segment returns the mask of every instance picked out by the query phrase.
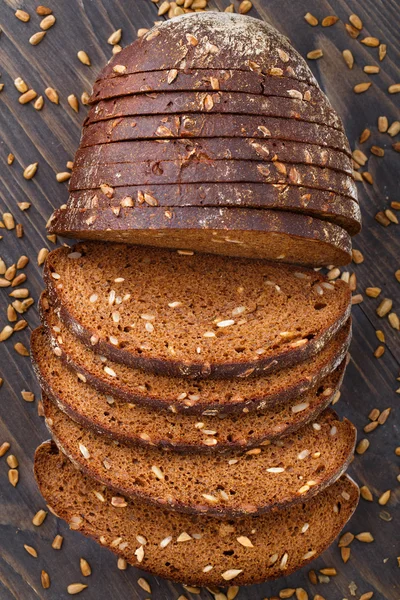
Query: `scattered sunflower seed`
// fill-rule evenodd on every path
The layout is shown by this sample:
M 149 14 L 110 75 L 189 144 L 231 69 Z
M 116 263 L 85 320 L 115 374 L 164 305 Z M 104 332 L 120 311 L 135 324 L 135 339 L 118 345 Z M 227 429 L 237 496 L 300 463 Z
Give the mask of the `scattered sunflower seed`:
M 41 31 L 32 35 L 29 39 L 29 43 L 32 45 L 37 45 L 42 41 L 46 34 L 46 31 Z
M 68 585 L 67 590 L 68 594 L 73 595 L 75 595 L 79 593 L 88 587 L 89 586 L 79 583 L 75 583 Z
M 310 60 L 315 60 L 320 58 L 323 56 L 323 52 L 322 49 L 316 49 L 307 53 L 307 58 Z
M 89 57 L 87 53 L 85 51 L 81 50 L 79 52 L 78 50 L 77 56 L 80 62 L 85 65 L 90 66 L 91 66 L 91 62 Z

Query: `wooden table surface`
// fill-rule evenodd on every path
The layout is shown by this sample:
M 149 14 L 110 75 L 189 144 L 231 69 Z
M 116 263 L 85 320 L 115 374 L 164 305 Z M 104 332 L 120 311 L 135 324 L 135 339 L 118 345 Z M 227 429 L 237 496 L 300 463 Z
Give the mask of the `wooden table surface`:
M 348 266 L 357 276 L 357 293 L 364 294 L 364 302 L 354 307 L 354 341 L 341 399 L 336 408 L 356 424 L 360 438 L 367 437 L 371 445 L 365 454 L 356 457 L 350 471 L 360 485 L 368 485 L 374 496 L 374 502 L 361 501 L 356 514 L 346 529 L 356 533 L 369 530 L 376 540 L 370 544 L 352 542 L 350 562 L 343 564 L 336 544 L 312 564 L 312 568 L 336 567 L 339 575 L 313 586 L 307 576 L 309 567 L 277 582 L 239 590 L 238 600 L 270 598 L 286 587 L 304 587 L 312 599 L 316 593 L 328 600 L 357 599 L 366 592 L 373 592 L 376 600 L 400 598 L 398 555 L 400 557 L 398 459 L 394 451 L 399 444 L 399 367 L 400 355 L 399 332 L 392 329 L 386 317 L 380 320 L 375 311 L 382 297 L 391 298 L 400 315 L 400 286 L 393 273 L 400 268 L 399 225 L 384 227 L 374 220 L 374 214 L 389 207 L 391 201 L 399 201 L 399 155 L 391 147 L 397 139 L 377 131 L 378 116 L 387 116 L 390 123 L 398 117 L 398 96 L 387 93 L 389 84 L 400 83 L 399 58 L 399 7 L 396 0 L 333 1 L 317 0 L 257 0 L 250 14 L 267 20 L 287 35 L 304 57 L 311 49 L 323 48 L 324 57 L 310 64 L 320 83 L 343 118 L 352 148 L 359 147 L 358 138 L 365 126 L 371 129 L 371 138 L 360 147 L 370 157 L 365 169 L 373 175 L 374 184 L 358 183 L 364 222 L 363 233 L 354 241 L 365 257 L 364 264 Z M 67 201 L 67 184 L 56 182 L 55 174 L 66 170 L 66 162 L 73 159 L 86 109 L 82 104 L 77 115 L 67 103 L 67 95 L 89 92 L 98 72 L 112 54 L 106 38 L 116 29 L 123 28 L 123 46 L 135 40 L 138 28 L 150 26 L 157 17 L 157 6 L 149 0 L 71 0 L 62 2 L 48 1 L 58 21 L 37 47 L 28 43 L 29 36 L 38 31 L 40 18 L 34 12 L 37 2 L 6 0 L 0 5 L 0 83 L 6 84 L 0 95 L 0 213 L 11 212 L 24 229 L 24 236 L 18 240 L 15 231 L 0 230 L 0 255 L 9 266 L 23 253 L 30 258 L 27 285 L 36 301 L 43 285 L 36 257 L 42 247 L 54 248 L 45 236 L 45 224 L 53 208 Z M 18 340 L 29 346 L 29 333 L 39 322 L 35 305 L 25 315 L 30 326 L 0 345 L 0 376 L 5 380 L 0 390 L 0 443 L 10 441 L 12 453 L 18 456 L 20 480 L 16 488 L 9 484 L 5 456 L 0 461 L 0 600 L 66 599 L 68 583 L 83 582 L 89 586 L 80 596 L 88 600 L 144 599 L 150 596 L 136 584 L 142 573 L 134 568 L 119 572 L 112 554 L 72 531 L 50 514 L 39 529 L 30 522 L 37 509 L 45 508 L 32 474 L 33 449 L 48 436 L 42 419 L 37 414 L 40 393 L 28 358 L 18 355 L 13 346 Z M 20 105 L 13 80 L 20 76 L 41 95 L 49 85 L 60 94 L 60 106 L 46 101 L 40 113 L 30 105 Z M 377 49 L 366 47 L 346 33 L 344 25 L 353 11 L 360 16 L 365 26 L 361 36 L 377 36 L 389 49 L 382 64 L 377 59 Z M 173 584 L 145 575 L 152 587 L 152 598 L 174 600 L 183 594 L 188 598 L 213 598 L 207 589 L 196 596 Z M 368 434 L 362 433 L 371 409 L 393 409 L 385 425 Z M 319 18 L 334 14 L 341 20 L 332 27 L 310 27 L 302 18 L 308 10 Z M 5 312 L 9 302 L 8 289 L 0 289 L 0 329 L 7 324 Z M 380 328 L 386 336 L 385 353 L 379 360 L 372 355 L 379 343 L 374 332 Z M 38 161 L 38 173 L 30 182 L 21 177 L 24 167 Z M 93 574 L 85 580 L 79 570 L 79 557 L 85 557 L 92 566 Z M 356 58 L 352 72 L 345 66 L 340 52 L 348 47 Z M 373 86 L 364 94 L 357 95 L 351 90 L 355 84 L 370 80 Z M 31 12 L 31 22 L 23 23 L 13 15 L 17 7 Z M 367 298 L 363 291 L 370 285 L 382 288 L 380 299 Z M 42 568 L 50 574 L 51 586 L 47 591 L 41 588 L 40 575 Z M 65 537 L 61 551 L 51 549 L 51 541 L 58 532 Z M 380 506 L 376 499 L 389 488 L 393 493 L 387 506 Z M 93 66 L 82 65 L 77 58 L 77 51 L 86 50 Z M 373 143 L 386 149 L 383 159 L 370 154 L 369 148 Z M 366 75 L 362 66 L 380 64 L 381 74 Z M 21 390 L 35 391 L 35 401 L 29 404 L 21 398 Z M 24 549 L 24 543 L 37 548 L 38 558 L 32 558 Z M 209 5 L 223 10 L 229 1 L 219 0 Z M 30 209 L 22 213 L 17 203 L 31 201 Z M 14 164 L 7 167 L 7 154 L 15 154 Z

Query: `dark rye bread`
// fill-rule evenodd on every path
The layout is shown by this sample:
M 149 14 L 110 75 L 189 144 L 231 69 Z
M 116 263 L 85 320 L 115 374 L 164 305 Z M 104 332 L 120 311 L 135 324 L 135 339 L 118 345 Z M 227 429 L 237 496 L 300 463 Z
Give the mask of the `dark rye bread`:
M 61 320 L 88 346 L 100 353 L 117 362 L 171 376 L 209 378 L 247 376 L 270 372 L 301 362 L 320 352 L 347 320 L 350 313 L 350 289 L 342 280 L 332 283 L 321 273 L 292 266 L 245 259 L 229 259 L 212 255 L 183 254 L 163 249 L 153 249 L 150 254 L 146 248 L 114 244 L 86 242 L 70 248 L 59 248 L 48 255 L 43 272 L 50 300 L 54 305 Z M 82 300 L 76 303 L 77 292 Z M 94 332 L 99 340 L 93 340 Z
M 308 392 L 288 401 L 282 401 L 259 413 L 250 412 L 239 415 L 209 416 L 189 415 L 156 410 L 145 405 L 122 402 L 112 396 L 97 391 L 68 367 L 66 361 L 54 354 L 48 336 L 43 328 L 38 328 L 31 335 L 31 354 L 34 367 L 44 394 L 73 420 L 91 430 L 110 437 L 128 445 L 156 446 L 181 452 L 212 452 L 233 449 L 249 449 L 270 439 L 287 435 L 312 420 L 335 398 L 342 381 L 345 369 L 345 360 L 330 374 Z
M 270 510 L 301 502 L 315 495 L 338 479 L 345 471 L 353 455 L 357 431 L 349 421 L 339 421 L 334 412 L 329 409 L 319 415 L 317 422 L 307 425 L 286 437 L 246 452 L 232 451 L 222 454 L 175 453 L 153 448 L 126 446 L 90 431 L 76 423 L 44 396 L 43 403 L 46 424 L 57 446 L 83 472 L 124 497 L 139 498 L 147 503 L 169 508 L 178 512 L 207 514 L 224 518 L 235 518 L 249 514 L 261 514 Z
M 286 185 L 251 183 L 236 183 L 233 187 L 231 183 L 221 182 L 221 183 L 156 185 L 118 187 L 110 190 L 109 186 L 92 190 L 82 190 L 78 192 L 71 192 L 68 201 L 68 209 L 97 209 L 110 208 L 117 217 L 123 207 L 132 207 L 146 209 L 150 206 L 174 207 L 178 206 L 262 208 L 272 210 L 282 210 L 299 213 L 331 222 L 346 230 L 351 235 L 356 235 L 361 229 L 361 211 L 358 203 L 346 197 L 323 190 Z
M 127 186 L 144 186 L 153 184 L 208 183 L 263 183 L 298 186 L 330 191 L 344 196 L 357 202 L 357 190 L 353 177 L 330 169 L 307 165 L 277 162 L 268 163 L 253 161 L 232 160 L 204 161 L 193 157 L 189 160 L 161 161 L 149 161 L 126 164 L 111 165 L 103 164 L 95 166 L 75 168 L 70 179 L 69 190 L 73 191 L 93 189 L 105 185 L 113 188 Z
M 345 230 L 335 224 L 300 214 L 274 210 L 218 207 L 176 207 L 172 208 L 152 207 L 145 211 L 124 208 L 116 212 L 112 209 L 68 209 L 66 204 L 53 213 L 47 225 L 48 231 L 65 237 L 175 249 L 181 251 L 220 254 L 227 256 L 269 260 L 313 267 L 324 266 L 332 264 L 339 266 L 347 264 L 351 261 L 351 238 Z
M 53 351 L 72 371 L 99 391 L 128 402 L 174 413 L 180 412 L 204 416 L 261 412 L 278 403 L 297 398 L 305 392 L 316 386 L 320 386 L 324 378 L 338 367 L 344 359 L 351 340 L 351 329 L 349 321 L 319 353 L 310 359 L 297 365 L 255 378 L 237 377 L 233 380 L 209 379 L 193 380 L 180 377 L 170 377 L 142 371 L 133 367 L 112 362 L 85 345 L 65 327 L 48 305 L 47 296 L 42 296 L 40 303 L 40 310 L 42 322 L 48 333 Z
M 105 143 L 132 140 L 183 138 L 207 138 L 224 137 L 253 138 L 262 139 L 269 138 L 314 144 L 344 152 L 350 157 L 351 152 L 346 135 L 342 132 L 324 125 L 291 119 L 269 117 L 265 116 L 226 114 L 222 115 L 215 114 L 191 113 L 175 115 L 147 115 L 135 117 L 121 117 L 87 125 L 83 130 L 80 146 L 82 148 Z
M 168 92 L 143 95 L 131 95 L 100 101 L 90 109 L 84 123 L 86 124 L 122 117 L 144 115 L 192 113 L 202 113 L 259 115 L 292 119 L 309 122 L 314 122 L 344 131 L 343 125 L 337 114 L 331 106 L 321 103 L 313 105 L 306 101 L 295 98 L 279 98 L 239 92 L 203 92 L 193 91 L 191 92 Z
M 166 92 L 215 91 L 238 92 L 276 97 L 294 98 L 308 102 L 312 105 L 320 105 L 331 106 L 329 100 L 322 90 L 312 85 L 294 79 L 281 76 L 270 76 L 251 70 L 243 71 L 231 69 L 203 69 L 191 70 L 186 68 L 145 72 L 116 76 L 106 79 L 101 79 L 95 82 L 88 104 L 94 104 L 102 100 L 135 94 L 150 94 L 156 92 Z
M 333 542 L 352 515 L 357 505 L 359 496 L 358 486 L 346 475 L 312 499 L 280 511 L 273 511 L 259 517 L 250 516 L 227 523 L 210 517 L 179 514 L 164 509 L 148 506 L 136 500 L 128 500 L 125 509 L 112 506 L 112 493 L 79 472 L 53 444 L 45 443 L 37 449 L 35 457 L 35 476 L 44 499 L 55 514 L 69 523 L 70 527 L 94 539 L 135 566 L 159 576 L 193 585 L 208 586 L 226 586 L 229 579 L 236 585 L 246 585 L 285 576 L 316 558 Z M 246 543 L 248 537 L 252 545 Z
M 147 140 L 103 144 L 86 148 L 78 149 L 74 159 L 74 168 L 106 164 L 130 163 L 147 160 L 157 161 L 164 160 L 188 160 L 195 157 L 201 160 L 221 160 L 225 159 L 248 160 L 262 160 L 266 162 L 296 162 L 300 164 L 314 165 L 352 174 L 352 164 L 348 156 L 341 152 L 315 145 L 268 139 L 263 140 L 248 138 L 226 138 L 190 139 L 179 139 Z
M 105 79 L 133 73 L 170 69 L 233 69 L 263 73 L 279 77 L 283 76 L 318 85 L 307 63 L 297 52 L 290 43 L 288 39 L 270 25 L 257 19 L 237 14 L 207 12 L 194 15 L 186 15 L 158 24 L 142 37 L 124 49 L 110 61 L 100 74 L 99 79 Z

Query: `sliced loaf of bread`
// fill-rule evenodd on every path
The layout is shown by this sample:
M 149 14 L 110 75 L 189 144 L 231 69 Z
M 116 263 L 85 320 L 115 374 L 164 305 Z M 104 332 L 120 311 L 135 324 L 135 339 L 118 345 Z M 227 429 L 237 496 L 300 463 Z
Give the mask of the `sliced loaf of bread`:
M 243 377 L 270 372 L 302 362 L 322 350 L 347 320 L 350 313 L 350 289 L 344 281 L 329 282 L 325 276 L 315 271 L 261 261 L 182 253 L 177 252 L 114 244 L 88 242 L 58 249 L 48 255 L 44 271 L 49 297 L 62 321 L 87 346 L 115 361 L 163 374 L 184 377 Z M 82 301 L 76 303 L 77 293 Z
M 64 361 L 55 355 L 43 327 L 31 333 L 31 355 L 40 384 L 44 393 L 57 407 L 82 426 L 128 445 L 156 446 L 183 452 L 212 452 L 233 449 L 250 449 L 270 439 L 278 438 L 294 431 L 317 417 L 337 395 L 345 369 L 345 359 L 333 372 L 322 379 L 320 383 L 307 392 L 288 401 L 282 401 L 261 412 L 216 416 L 185 415 L 153 409 L 145 405 L 122 402 L 110 395 L 100 392 L 80 379 L 81 375 L 68 368 Z
M 139 498 L 145 502 L 192 514 L 208 514 L 221 517 L 235 518 L 248 514 L 261 514 L 270 510 L 301 502 L 315 495 L 338 479 L 344 472 L 352 459 L 356 437 L 356 429 L 348 420 L 339 421 L 337 415 L 329 409 L 319 415 L 316 422 L 308 424 L 288 436 L 247 451 L 232 451 L 222 454 L 183 454 L 152 448 L 127 446 L 86 429 L 75 422 L 45 397 L 43 403 L 46 423 L 56 444 L 79 469 L 124 497 Z
M 278 403 L 294 399 L 314 387 L 321 385 L 324 378 L 335 370 L 344 359 L 350 343 L 351 335 L 350 321 L 343 327 L 328 345 L 313 357 L 292 367 L 254 378 L 236 378 L 228 381 L 220 379 L 204 379 L 198 380 L 154 374 L 126 365 L 113 362 L 101 355 L 96 354 L 69 331 L 47 304 L 47 299 L 44 295 L 40 303 L 41 318 L 49 336 L 52 352 L 82 380 L 101 392 L 120 399 L 123 401 L 173 413 L 183 412 L 189 414 L 207 416 L 260 413 Z
M 177 206 L 222 207 L 234 207 L 263 209 L 296 212 L 333 223 L 344 229 L 351 235 L 357 234 L 361 228 L 361 211 L 358 203 L 347 197 L 323 190 L 298 186 L 255 183 L 223 183 L 183 184 L 154 184 L 143 186 L 129 186 L 113 188 L 107 185 L 96 189 L 71 192 L 68 201 L 68 211 L 82 208 L 99 210 L 109 207 L 115 216 L 119 216 L 122 208 L 133 207 L 145 210 L 155 206 L 165 207 L 166 211 Z
M 355 483 L 347 475 L 311 499 L 280 511 L 273 511 L 259 517 L 249 517 L 227 522 L 204 516 L 200 517 L 175 513 L 129 500 L 120 508 L 114 499 L 114 494 L 75 469 L 70 462 L 48 442 L 38 448 L 35 458 L 35 473 L 39 488 L 51 510 L 76 530 L 90 537 L 139 568 L 165 578 L 193 585 L 208 586 L 245 585 L 278 578 L 306 565 L 322 553 L 335 539 L 352 515 L 358 503 L 359 491 Z

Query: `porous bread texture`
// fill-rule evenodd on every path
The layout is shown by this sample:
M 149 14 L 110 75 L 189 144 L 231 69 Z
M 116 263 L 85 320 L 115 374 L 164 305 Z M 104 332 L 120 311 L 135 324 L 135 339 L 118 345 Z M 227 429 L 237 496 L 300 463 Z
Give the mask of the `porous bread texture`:
M 262 160 L 266 162 L 295 162 L 303 164 L 325 167 L 352 175 L 352 163 L 347 155 L 342 152 L 312 144 L 266 139 L 262 140 L 249 138 L 216 138 L 204 139 L 169 139 L 132 141 L 103 144 L 86 148 L 78 149 L 74 159 L 74 168 L 93 166 L 101 164 L 116 164 L 136 162 L 142 160 L 188 160 L 193 156 L 207 160 L 235 159 L 248 160 Z
M 330 343 L 311 359 L 289 368 L 255 378 L 236 378 L 228 381 L 219 379 L 206 379 L 198 380 L 154 374 L 108 360 L 103 355 L 96 355 L 91 348 L 87 347 L 62 324 L 53 311 L 47 308 L 47 299 L 45 295 L 40 302 L 41 317 L 48 334 L 52 352 L 80 378 L 99 391 L 128 402 L 174 413 L 180 412 L 204 416 L 261 412 L 282 401 L 292 400 L 313 387 L 319 386 L 324 378 L 338 367 L 344 359 L 350 343 L 351 335 L 350 321 L 345 325 Z
M 358 197 L 354 177 L 329 169 L 315 166 L 292 163 L 273 162 L 266 164 L 264 162 L 228 159 L 209 162 L 193 157 L 187 161 L 176 160 L 151 162 L 143 161 L 132 164 L 103 165 L 75 168 L 69 184 L 70 191 L 85 190 L 106 186 L 108 195 L 112 195 L 112 188 L 127 186 L 145 186 L 151 184 L 210 183 L 265 183 L 283 186 L 290 185 L 301 187 L 306 186 L 316 189 L 330 191 L 357 202 Z
M 265 75 L 255 71 L 243 71 L 231 69 L 175 69 L 154 71 L 123 75 L 109 79 L 102 79 L 95 82 L 88 104 L 95 104 L 100 101 L 126 95 L 176 91 L 184 92 L 196 90 L 213 92 L 217 89 L 224 91 L 257 94 L 273 97 L 297 98 L 308 102 L 312 105 L 324 105 L 331 108 L 329 100 L 321 89 L 292 78 Z
M 75 422 L 44 397 L 43 402 L 46 423 L 55 442 L 74 464 L 86 474 L 125 497 L 138 497 L 146 502 L 181 512 L 236 518 L 248 514 L 261 514 L 270 510 L 301 502 L 317 494 L 341 476 L 345 471 L 353 456 L 356 434 L 354 426 L 347 420 L 339 421 L 337 415 L 329 409 L 319 415 L 316 422 L 311 423 L 285 437 L 249 451 L 232 451 L 222 454 L 206 454 L 166 452 L 157 448 L 147 448 L 127 446 L 86 429 Z
M 263 73 L 278 77 L 283 76 L 305 81 L 313 85 L 318 85 L 307 63 L 297 52 L 286 38 L 268 23 L 246 16 L 235 14 L 210 12 L 193 15 L 184 15 L 175 19 L 158 24 L 142 37 L 113 57 L 100 74 L 98 80 L 133 73 L 176 68 L 181 69 L 236 69 Z M 121 74 L 121 69 L 113 70 L 116 65 L 126 67 Z
M 128 500 L 126 508 L 118 508 L 112 505 L 113 493 L 76 470 L 66 458 L 47 442 L 37 449 L 35 459 L 35 477 L 46 502 L 57 515 L 69 523 L 70 527 L 94 539 L 135 566 L 159 576 L 192 585 L 207 586 L 226 586 L 229 573 L 236 576 L 229 585 L 246 585 L 285 576 L 319 556 L 335 539 L 352 515 L 358 503 L 359 493 L 357 486 L 347 475 L 309 501 L 278 511 L 274 511 L 258 517 L 249 516 L 229 523 L 205 516 L 186 515 Z M 243 545 L 244 538 L 249 538 L 251 545 Z M 183 543 L 177 539 L 187 539 Z
M 122 402 L 110 395 L 102 393 L 80 379 L 77 373 L 68 368 L 64 361 L 55 355 L 51 348 L 48 338 L 43 328 L 38 328 L 31 335 L 31 354 L 37 376 L 44 394 L 60 409 L 79 424 L 93 431 L 129 445 L 155 446 L 182 452 L 212 452 L 230 449 L 249 449 L 269 439 L 274 439 L 288 434 L 316 418 L 321 411 L 328 406 L 338 391 L 345 371 L 345 360 L 330 374 L 308 392 L 292 400 L 278 403 L 261 413 L 246 413 L 241 415 L 207 416 L 190 415 L 154 410 L 144 405 Z
M 262 139 L 269 138 L 314 144 L 344 152 L 351 158 L 351 151 L 345 133 L 324 125 L 291 119 L 263 116 L 226 114 L 222 116 L 217 114 L 190 113 L 175 115 L 146 115 L 135 117 L 121 117 L 87 125 L 83 130 L 80 144 L 81 148 L 105 143 L 130 140 L 184 138 L 211 138 L 220 137 L 229 138 L 233 137 Z
M 232 114 L 259 115 L 291 119 L 295 119 L 299 121 L 314 122 L 344 131 L 343 124 L 333 108 L 322 103 L 313 104 L 298 98 L 284 98 L 245 93 L 240 91 L 234 93 L 229 92 L 215 91 L 211 93 L 194 91 L 188 92 L 170 92 L 153 93 L 144 97 L 140 94 L 124 96 L 108 100 L 100 101 L 90 109 L 83 125 L 119 117 L 163 114 L 197 113 L 201 112 L 221 114 Z
M 269 372 L 298 363 L 319 352 L 345 323 L 350 313 L 350 289 L 344 281 L 328 282 L 324 275 L 316 271 L 253 260 L 239 259 L 235 260 L 209 255 L 190 255 L 155 249 L 150 253 L 146 248 L 114 244 L 86 242 L 78 244 L 72 248 L 59 248 L 48 255 L 44 270 L 49 298 L 57 310 L 60 318 L 85 344 L 113 360 L 165 374 L 187 377 L 246 376 Z M 78 289 L 81 301 L 75 302 Z
M 361 228 L 361 211 L 358 203 L 346 197 L 322 190 L 288 185 L 277 185 L 254 183 L 236 183 L 234 186 L 230 183 L 223 182 L 218 184 L 213 183 L 199 184 L 185 184 L 134 186 L 120 187 L 112 189 L 108 187 L 71 192 L 68 201 L 68 210 L 81 209 L 97 209 L 110 208 L 115 216 L 119 216 L 122 207 L 133 207 L 137 209 L 148 210 L 154 204 L 167 210 L 176 207 L 232 207 L 281 210 L 289 211 L 329 221 L 341 227 L 351 235 L 357 234 Z

